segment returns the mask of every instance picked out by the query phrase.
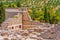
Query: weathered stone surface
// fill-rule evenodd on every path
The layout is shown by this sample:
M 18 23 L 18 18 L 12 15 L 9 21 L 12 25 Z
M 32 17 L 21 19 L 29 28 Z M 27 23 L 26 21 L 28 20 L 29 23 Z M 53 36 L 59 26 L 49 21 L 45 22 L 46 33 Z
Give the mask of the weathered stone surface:
M 10 40 L 8 38 L 4 38 L 4 40 Z
M 41 38 L 42 37 L 45 39 L 51 39 L 56 38 L 56 34 L 55 30 L 51 29 L 52 30 L 49 30 L 41 34 Z
M 10 39 L 13 40 L 18 40 L 16 39 Z

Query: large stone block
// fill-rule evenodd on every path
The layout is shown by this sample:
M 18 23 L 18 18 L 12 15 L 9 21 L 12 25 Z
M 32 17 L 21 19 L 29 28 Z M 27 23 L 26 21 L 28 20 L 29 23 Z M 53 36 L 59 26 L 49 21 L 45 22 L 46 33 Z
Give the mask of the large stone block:
M 8 38 L 4 38 L 4 40 L 10 40 Z

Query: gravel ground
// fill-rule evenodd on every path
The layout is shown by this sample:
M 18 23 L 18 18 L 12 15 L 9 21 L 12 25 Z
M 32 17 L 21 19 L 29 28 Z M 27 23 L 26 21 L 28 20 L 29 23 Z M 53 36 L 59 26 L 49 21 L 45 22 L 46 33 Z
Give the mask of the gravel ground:
M 26 30 L 22 30 L 18 32 L 17 31 L 11 32 L 10 32 L 6 30 L 1 30 L 0 33 L 0 40 L 5 40 L 5 38 L 9 40 L 60 40 L 60 25 L 59 27 L 60 24 L 59 24 L 53 28 L 50 29 L 45 31 L 45 29 L 43 32 L 40 28 L 41 31 L 39 32 L 38 33 L 36 29 L 35 31 L 33 30 L 34 31 Z

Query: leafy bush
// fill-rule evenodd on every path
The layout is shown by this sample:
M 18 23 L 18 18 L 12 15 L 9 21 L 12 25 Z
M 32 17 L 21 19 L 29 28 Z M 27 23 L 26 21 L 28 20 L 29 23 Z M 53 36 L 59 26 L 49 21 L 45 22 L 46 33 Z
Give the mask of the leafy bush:
M 0 8 L 0 25 L 5 19 L 5 12 L 4 7 L 2 2 L 1 1 Z
M 8 2 L 8 0 L 6 0 L 5 2 L 3 2 L 3 5 L 2 4 L 0 8 L 9 8 L 9 7 L 14 7 L 14 8 L 17 8 L 17 7 L 28 7 L 31 10 L 29 11 L 30 15 L 33 20 L 37 20 L 41 22 L 43 19 L 45 22 L 47 22 L 47 23 L 53 23 L 53 24 L 60 22 L 60 13 L 58 11 L 60 11 L 58 10 L 58 11 L 56 10 L 56 7 L 60 5 L 60 1 L 59 0 L 16 0 L 16 1 Z M 1 13 L 5 15 L 4 12 Z M 3 19 L 5 19 L 3 15 Z M 3 11 L 3 9 L 1 9 Z M 1 4 L 1 1 L 0 4 Z M 57 12 L 56 12 L 57 11 Z

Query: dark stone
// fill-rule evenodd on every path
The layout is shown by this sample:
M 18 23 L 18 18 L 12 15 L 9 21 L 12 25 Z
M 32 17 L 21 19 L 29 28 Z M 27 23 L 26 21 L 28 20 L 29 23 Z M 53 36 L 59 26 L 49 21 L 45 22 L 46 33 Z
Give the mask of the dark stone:
M 10 40 L 8 38 L 4 38 L 4 40 Z
M 10 39 L 13 40 L 18 40 L 16 39 Z

